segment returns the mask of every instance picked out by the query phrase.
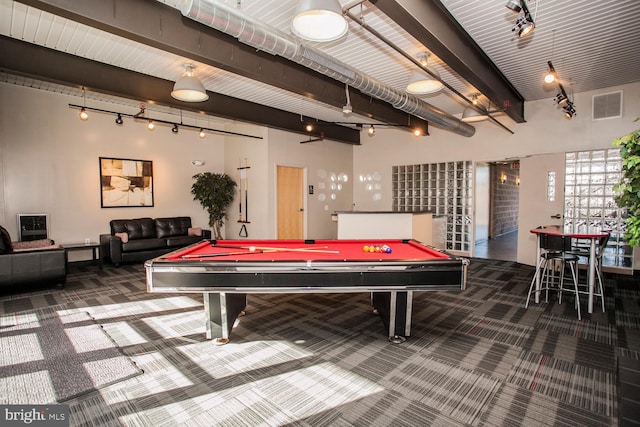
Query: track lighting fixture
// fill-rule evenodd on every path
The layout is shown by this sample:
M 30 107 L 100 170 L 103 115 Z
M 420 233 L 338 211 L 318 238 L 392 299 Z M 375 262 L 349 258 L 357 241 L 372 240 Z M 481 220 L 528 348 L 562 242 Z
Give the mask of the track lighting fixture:
M 563 86 L 560 82 L 556 71 L 553 66 L 551 61 L 548 61 L 549 71 L 554 74 L 554 81 L 556 81 L 558 86 L 559 92 L 554 98 L 554 102 L 560 107 L 562 107 L 564 114 L 567 119 L 571 119 L 576 114 L 576 110 L 573 103 L 569 98 Z
M 313 126 L 311 124 L 307 124 L 305 128 L 307 130 L 305 131 L 311 132 L 313 130 Z
M 506 7 L 516 13 L 518 13 L 521 11 L 521 7 L 519 1 L 517 0 L 509 0 L 506 5 Z
M 553 83 L 557 78 L 557 74 L 553 66 L 551 61 L 548 61 L 548 65 L 549 69 L 547 73 L 544 78 L 544 82 L 548 84 Z
M 375 135 L 375 131 L 376 131 L 374 126 L 372 125 L 370 125 L 367 132 L 369 137 L 373 137 Z
M 566 104 L 567 104 L 568 100 L 567 96 L 561 92 L 562 93 L 558 93 L 554 99 L 554 100 L 558 105 L 562 106 Z
M 205 137 L 206 135 L 204 129 L 201 128 L 199 134 L 199 136 L 201 139 Z
M 433 93 L 440 91 L 444 86 L 440 79 L 440 75 L 436 69 L 427 65 L 428 63 L 429 53 L 423 53 L 418 57 L 418 61 L 424 66 L 423 70 L 416 70 L 411 73 L 406 89 L 407 92 L 416 95 L 421 95 Z M 425 76 L 424 70 L 426 69 L 429 75 Z
M 257 139 L 262 139 L 264 137 L 247 134 L 194 125 L 186 124 L 182 122 L 182 115 L 179 123 L 160 119 L 153 119 L 145 116 L 146 109 L 145 104 L 140 104 L 140 111 L 135 114 L 124 113 L 96 108 L 83 106 L 75 104 L 68 104 L 70 108 L 77 108 L 86 112 L 91 111 L 108 114 L 116 115 L 115 123 L 120 126 L 123 122 L 122 116 L 130 117 L 135 120 L 142 121 L 146 123 L 149 130 L 153 130 L 158 123 L 172 126 L 172 132 L 176 133 L 179 131 L 179 127 L 190 129 L 198 129 L 202 135 L 201 137 L 204 137 L 206 131 L 216 134 L 221 134 L 235 136 L 239 136 Z
M 533 19 L 528 8 L 525 0 L 509 0 L 506 5 L 507 8 L 515 13 L 523 12 L 523 16 L 519 17 L 516 22 L 512 29 L 512 31 L 516 32 L 521 39 L 531 34 L 535 28 L 535 24 Z M 537 2 L 536 4 L 536 11 L 537 9 Z
M 201 81 L 195 77 L 193 71 L 195 67 L 189 63 L 183 64 L 185 71 L 183 75 L 175 82 L 173 90 L 171 94 L 172 97 L 181 101 L 188 102 L 201 102 L 206 101 L 209 97 Z
M 572 102 L 570 101 L 567 102 L 567 103 L 563 108 L 565 116 L 567 119 L 571 119 L 575 114 L 576 116 L 576 111 Z
M 335 40 L 344 36 L 348 30 L 348 23 L 342 12 L 341 6 L 338 0 L 299 0 L 291 24 L 291 29 L 294 34 L 306 40 L 317 42 L 326 42 Z

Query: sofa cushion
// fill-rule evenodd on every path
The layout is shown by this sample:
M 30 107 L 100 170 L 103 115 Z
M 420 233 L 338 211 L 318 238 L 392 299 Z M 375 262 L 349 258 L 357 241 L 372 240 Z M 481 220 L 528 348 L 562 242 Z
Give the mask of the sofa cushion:
M 156 218 L 155 222 L 156 228 L 156 236 L 160 238 L 176 236 L 188 236 L 188 229 L 191 228 L 191 217 L 170 217 L 168 218 Z
M 26 241 L 14 242 L 12 243 L 14 252 L 22 251 L 26 251 L 40 249 L 52 249 L 57 248 L 60 246 L 55 244 L 51 239 L 39 239 L 37 240 Z
M 142 239 L 130 240 L 126 243 L 122 243 L 122 252 L 128 252 L 141 251 L 154 249 L 167 248 L 167 243 L 165 239 L 150 238 L 152 239 Z
M 0 227 L 0 254 L 12 253 L 13 249 L 11 239 L 11 238 L 7 230 L 1 226 Z
M 139 239 L 150 239 L 156 237 L 155 221 L 151 218 L 140 218 L 136 219 L 119 219 L 110 221 L 111 233 L 113 236 L 117 233 L 127 233 L 128 235 L 129 241 Z

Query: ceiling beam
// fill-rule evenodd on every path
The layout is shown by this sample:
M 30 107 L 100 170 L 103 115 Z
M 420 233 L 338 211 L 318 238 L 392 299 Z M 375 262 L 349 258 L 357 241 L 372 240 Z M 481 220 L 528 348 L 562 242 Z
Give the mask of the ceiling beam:
M 354 145 L 360 145 L 360 131 L 351 128 L 318 122 L 313 118 L 305 117 L 292 113 L 220 94 L 209 92 L 209 99 L 201 103 L 178 103 L 169 95 L 173 87 L 173 82 L 75 56 L 4 36 L 0 36 L 0 69 L 7 72 L 55 83 L 79 88 L 84 86 L 87 90 L 147 102 L 151 101 L 161 105 L 169 105 L 186 111 L 203 112 L 210 115 L 250 123 Z M 312 132 L 306 132 L 304 121 L 314 121 L 314 128 Z
M 246 45 L 228 35 L 184 17 L 178 10 L 154 0 L 16 0 L 22 3 L 113 34 L 258 81 L 341 109 L 346 102 L 345 88 L 344 84 L 279 56 L 266 53 Z M 389 104 L 354 90 L 350 94 L 353 112 L 380 122 L 395 124 L 409 123 L 427 129 L 428 121 L 399 110 Z M 176 79 L 183 70 L 176 70 Z
M 426 47 L 465 80 L 475 87 L 499 109 L 509 105 L 505 113 L 517 123 L 524 123 L 524 98 L 507 79 L 483 51 L 448 11 L 439 0 L 370 0 L 372 3 Z

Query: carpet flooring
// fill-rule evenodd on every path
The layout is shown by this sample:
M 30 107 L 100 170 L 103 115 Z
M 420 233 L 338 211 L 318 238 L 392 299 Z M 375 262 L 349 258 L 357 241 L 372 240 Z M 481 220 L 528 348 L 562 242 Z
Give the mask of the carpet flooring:
M 412 336 L 403 344 L 388 343 L 381 319 L 372 313 L 369 294 L 278 294 L 250 295 L 246 312 L 233 330 L 230 343 L 218 346 L 205 339 L 202 296 L 197 294 L 147 294 L 143 265 L 115 267 L 71 266 L 65 290 L 52 289 L 0 295 L 0 327 L 23 323 L 37 315 L 43 318 L 78 312 L 87 312 L 144 373 L 63 402 L 69 406 L 72 426 L 503 426 L 620 426 L 618 402 L 620 391 L 617 364 L 620 357 L 640 359 L 640 289 L 637 278 L 606 274 L 606 313 L 597 310 L 578 321 L 572 300 L 523 306 L 534 268 L 512 262 L 471 259 L 466 291 L 414 293 Z
M 57 317 L 45 317 L 33 322 L 25 323 L 16 322 L 15 326 L 0 328 L 0 404 L 21 404 L 62 402 L 129 378 L 142 373 L 129 358 L 120 352 L 111 338 L 84 311 Z

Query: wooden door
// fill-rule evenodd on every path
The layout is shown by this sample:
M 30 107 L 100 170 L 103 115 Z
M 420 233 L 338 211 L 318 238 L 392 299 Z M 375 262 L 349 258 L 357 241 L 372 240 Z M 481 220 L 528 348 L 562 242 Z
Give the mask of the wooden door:
M 304 222 L 305 218 L 304 205 L 304 171 L 302 168 L 279 166 L 277 168 L 277 231 L 278 239 L 304 239 Z

